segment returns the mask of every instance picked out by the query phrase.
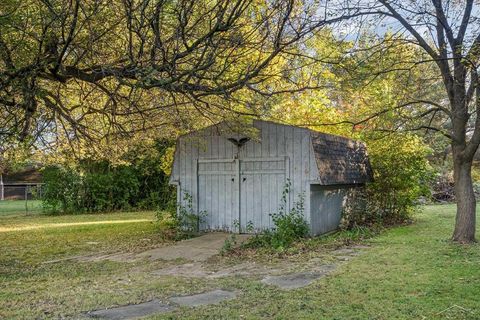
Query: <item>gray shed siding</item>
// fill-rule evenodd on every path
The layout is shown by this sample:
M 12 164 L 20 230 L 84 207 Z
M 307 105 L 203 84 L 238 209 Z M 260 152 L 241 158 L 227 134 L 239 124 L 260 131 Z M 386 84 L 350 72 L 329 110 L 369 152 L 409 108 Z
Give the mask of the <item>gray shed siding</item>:
M 341 220 L 343 206 L 348 189 L 353 186 L 344 186 L 340 185 L 334 186 L 325 186 L 312 184 L 310 187 L 310 213 L 311 217 L 310 222 L 310 226 L 312 235 L 317 235 L 329 232 L 337 229 Z
M 261 121 L 254 121 L 254 127 L 258 129 L 258 138 L 253 138 L 239 149 L 227 138 L 232 137 L 241 138 L 238 134 L 223 134 L 214 126 L 182 137 L 178 140 L 171 180 L 178 185 L 178 198 L 181 205 L 186 205 L 183 200 L 187 193 L 192 196 L 194 212 L 206 211 L 207 215 L 202 229 L 211 230 L 228 230 L 235 231 L 234 221 L 240 221 L 241 231 L 245 231 L 247 224 L 252 224 L 255 230 L 273 227 L 269 214 L 277 211 L 280 203 L 281 194 L 287 180 L 291 180 L 291 190 L 287 205 L 292 205 L 302 192 L 305 196 L 305 212 L 309 213 L 309 182 L 317 178 L 318 172 L 310 139 L 310 131 L 307 129 Z M 235 166 L 239 166 L 240 176 L 237 176 Z M 305 214 L 306 221 L 310 222 L 310 214 Z M 240 203 L 240 212 L 234 208 Z M 238 151 L 238 165 L 235 159 Z M 237 185 L 240 178 L 240 191 Z
M 247 135 L 234 133 L 223 123 L 180 137 L 177 142 L 176 151 L 171 178 L 171 183 L 177 184 L 177 191 L 178 202 L 184 206 L 190 205 L 184 201 L 186 194 L 191 195 L 193 211 L 197 213 L 206 212 L 205 221 L 200 227 L 204 230 L 222 230 L 246 232 L 250 226 L 257 230 L 273 227 L 270 214 L 278 211 L 284 187 L 289 179 L 291 185 L 287 203 L 287 209 L 291 208 L 300 195 L 304 196 L 305 218 L 310 225 L 312 234 L 316 235 L 332 231 L 338 227 L 347 190 L 371 180 L 371 171 L 365 146 L 360 142 L 337 136 L 319 133 L 308 129 L 264 121 L 254 121 L 252 126 L 258 130 L 256 135 L 250 134 L 250 140 L 238 147 L 228 139 L 235 138 L 237 143 Z

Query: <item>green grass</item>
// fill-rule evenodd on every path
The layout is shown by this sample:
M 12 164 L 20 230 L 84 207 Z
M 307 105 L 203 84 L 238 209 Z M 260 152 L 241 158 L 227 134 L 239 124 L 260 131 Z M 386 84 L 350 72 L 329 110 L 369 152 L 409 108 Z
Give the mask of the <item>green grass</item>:
M 291 291 L 283 291 L 261 284 L 256 277 L 230 277 L 218 279 L 207 279 L 152 276 L 151 271 L 182 261 L 167 262 L 162 261 L 114 262 L 109 261 L 83 262 L 68 260 L 52 263 L 44 262 L 78 255 L 140 251 L 163 244 L 161 232 L 153 222 L 153 212 L 147 212 L 60 216 L 12 216 L 0 218 L 0 318 L 12 319 L 51 318 L 81 318 L 84 311 L 132 303 L 221 288 L 239 291 L 239 298 L 218 305 L 189 309 L 180 309 L 168 314 L 153 316 L 148 319 L 261 319 L 480 319 L 480 245 L 462 246 L 449 242 L 454 220 L 454 206 L 443 206 L 430 206 L 417 215 L 415 224 L 391 229 L 367 241 L 371 246 L 366 253 L 342 265 L 332 274 L 307 287 Z M 307 260 L 313 255 L 327 255 L 334 242 L 340 244 L 339 236 L 310 241 L 306 250 L 284 257 L 275 257 L 289 261 Z M 207 263 L 231 263 L 245 258 L 233 256 L 215 259 Z M 267 262 L 269 257 L 252 255 L 251 259 Z
M 136 252 L 160 245 L 164 242 L 162 235 L 155 224 L 153 212 L 124 212 L 120 213 L 53 216 L 44 215 L 30 216 L 12 216 L 0 218 L 0 242 L 2 246 L 0 253 L 0 319 L 23 319 L 68 317 L 102 304 L 124 303 L 133 299 L 145 299 L 141 286 L 132 291 L 128 287 L 128 279 L 137 277 L 144 278 L 143 284 L 148 287 L 147 275 L 140 273 L 136 275 L 129 274 L 132 269 L 142 267 L 141 263 L 116 263 L 107 261 L 84 263 L 68 260 L 55 263 L 44 263 L 49 261 L 80 255 L 105 254 L 119 252 Z
M 22 200 L 5 200 L 0 202 L 0 218 L 2 217 L 16 215 L 34 214 L 38 214 L 42 212 L 42 204 L 40 200 L 30 200 L 26 201 Z
M 174 313 L 174 317 L 185 319 L 219 318 L 244 319 L 270 318 L 281 319 L 480 319 L 480 248 L 478 244 L 467 246 L 454 244 L 449 241 L 454 221 L 454 205 L 430 206 L 416 216 L 416 224 L 392 229 L 368 241 L 372 246 L 367 253 L 343 265 L 333 274 L 305 288 L 292 291 L 281 291 L 250 282 L 245 282 L 236 286 L 244 291 L 240 298 L 217 306 L 206 307 Z M 154 316 L 152 319 L 169 319 L 171 315 Z

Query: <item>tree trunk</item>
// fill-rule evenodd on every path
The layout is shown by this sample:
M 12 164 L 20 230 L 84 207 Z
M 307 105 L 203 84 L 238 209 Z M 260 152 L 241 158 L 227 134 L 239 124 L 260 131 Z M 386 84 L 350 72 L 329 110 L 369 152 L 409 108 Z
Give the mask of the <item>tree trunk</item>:
M 457 210 L 454 234 L 453 235 L 452 240 L 461 243 L 471 243 L 475 241 L 476 209 L 476 201 L 472 183 L 471 172 L 472 163 L 454 155 L 454 172 L 455 194 L 457 205 Z

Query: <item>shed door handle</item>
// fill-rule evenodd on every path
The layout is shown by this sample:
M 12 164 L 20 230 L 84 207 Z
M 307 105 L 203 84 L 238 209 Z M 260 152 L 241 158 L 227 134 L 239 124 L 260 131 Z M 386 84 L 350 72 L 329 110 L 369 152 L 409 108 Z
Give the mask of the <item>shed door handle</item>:
M 245 177 L 243 177 L 242 181 L 245 182 L 247 178 Z

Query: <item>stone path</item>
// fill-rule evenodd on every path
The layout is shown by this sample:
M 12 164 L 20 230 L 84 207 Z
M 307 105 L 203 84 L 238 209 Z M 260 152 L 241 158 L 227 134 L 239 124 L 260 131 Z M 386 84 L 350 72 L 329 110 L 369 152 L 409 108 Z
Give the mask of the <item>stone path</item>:
M 263 278 L 261 282 L 268 285 L 273 285 L 278 287 L 284 290 L 289 290 L 301 288 L 307 286 L 316 280 L 322 277 L 327 275 L 332 272 L 337 268 L 337 264 L 328 264 L 317 267 L 315 271 L 293 273 L 275 276 L 270 275 Z
M 113 320 L 122 320 L 133 319 L 159 313 L 163 313 L 171 311 L 175 309 L 175 307 L 161 302 L 162 301 L 155 300 L 148 302 L 134 305 L 130 305 L 113 308 L 110 309 L 98 310 L 87 313 L 88 316 L 93 318 Z
M 236 297 L 236 293 L 234 292 L 222 290 L 215 290 L 209 292 L 198 294 L 186 296 L 181 296 L 170 298 L 170 301 L 180 306 L 193 307 L 218 303 L 222 301 L 232 299 Z
M 269 285 L 273 285 L 285 290 L 289 290 L 304 287 L 308 285 L 315 280 L 323 276 L 319 273 L 309 272 L 303 273 L 296 273 L 278 276 L 268 276 L 264 278 L 261 282 Z
M 261 282 L 267 285 L 274 286 L 284 290 L 291 290 L 301 288 L 309 285 L 316 280 L 329 274 L 338 267 L 338 263 L 324 263 L 321 257 L 315 257 L 300 265 L 291 262 L 269 265 L 264 265 L 250 260 L 236 265 L 215 270 L 209 270 L 205 260 L 218 253 L 228 235 L 224 233 L 212 233 L 196 238 L 182 241 L 175 245 L 150 250 L 137 254 L 133 258 L 173 260 L 181 258 L 192 262 L 172 266 L 157 270 L 151 273 L 157 276 L 177 276 L 207 278 L 216 278 L 232 276 L 260 276 Z M 144 303 L 88 312 L 88 317 L 110 320 L 120 320 L 133 319 L 150 315 L 169 312 L 181 307 L 195 307 L 213 304 L 236 298 L 237 292 L 220 289 L 192 295 L 171 297 L 165 302 L 155 300 Z M 361 253 L 365 246 L 352 246 L 331 251 L 338 262 L 347 261 Z M 245 241 L 248 237 L 240 237 L 239 242 Z
M 231 276 L 236 276 L 265 275 L 285 271 L 285 266 L 268 266 L 252 261 L 241 263 L 233 266 L 221 268 L 217 270 L 211 270 L 201 262 L 186 263 L 184 264 L 171 266 L 157 270 L 152 272 L 152 275 L 159 276 L 177 276 L 191 278 L 206 278 L 213 279 Z
M 173 297 L 169 299 L 169 303 L 165 303 L 158 300 L 155 300 L 144 303 L 117 307 L 109 309 L 97 310 L 89 312 L 86 315 L 92 318 L 108 320 L 130 320 L 155 314 L 159 314 L 169 312 L 175 310 L 179 307 L 198 307 L 198 306 L 215 304 L 227 300 L 232 299 L 236 297 L 236 293 L 231 291 L 221 290 L 215 290 L 207 292 L 193 295 Z
M 129 262 L 143 259 L 156 260 L 169 260 L 183 259 L 189 261 L 205 261 L 211 257 L 219 253 L 225 242 L 231 235 L 230 233 L 216 232 L 212 232 L 201 236 L 177 242 L 177 243 L 152 249 L 139 253 L 134 254 L 130 253 L 124 253 L 101 255 L 74 257 L 75 260 L 85 262 L 108 260 L 118 262 Z M 248 239 L 251 235 L 242 235 L 236 235 L 237 246 L 239 245 Z
M 181 241 L 174 245 L 162 247 L 146 251 L 137 255 L 137 258 L 147 258 L 151 260 L 156 260 L 160 259 L 165 260 L 170 260 L 183 259 L 193 261 L 204 261 L 213 256 L 219 253 L 224 244 L 226 239 L 230 237 L 231 235 L 227 233 L 210 233 L 194 238 Z M 251 236 L 247 235 L 236 235 L 237 244 L 240 244 L 245 241 Z

